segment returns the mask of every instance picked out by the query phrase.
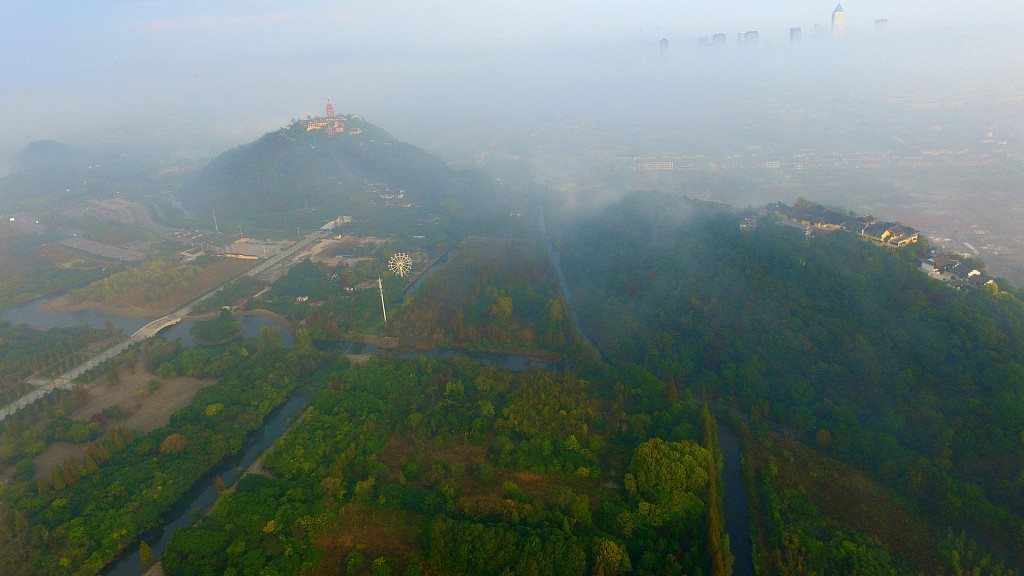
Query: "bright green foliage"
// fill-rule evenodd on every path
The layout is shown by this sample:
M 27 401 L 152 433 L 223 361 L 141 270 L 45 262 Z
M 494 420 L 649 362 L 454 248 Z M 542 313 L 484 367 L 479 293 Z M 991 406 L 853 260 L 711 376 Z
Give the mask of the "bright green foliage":
M 629 573 L 632 567 L 627 553 L 616 543 L 612 540 L 600 538 L 595 541 L 595 560 L 592 572 L 592 576 L 616 576 Z
M 68 292 L 68 298 L 75 303 L 88 300 L 120 304 L 133 295 L 143 293 L 148 301 L 159 300 L 177 294 L 186 294 L 190 292 L 192 285 L 200 275 L 198 267 L 192 265 L 181 269 L 173 261 L 162 259 L 153 259 L 141 263 L 135 267 L 109 276 L 86 287 Z
M 141 541 L 139 545 L 139 557 L 140 563 L 144 568 L 152 565 L 155 560 L 154 554 L 150 546 L 145 541 Z

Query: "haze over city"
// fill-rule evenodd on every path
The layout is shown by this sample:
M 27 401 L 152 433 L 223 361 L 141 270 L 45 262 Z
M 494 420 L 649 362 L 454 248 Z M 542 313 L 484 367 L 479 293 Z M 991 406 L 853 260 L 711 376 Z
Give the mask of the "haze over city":
M 910 84 L 944 79 L 965 90 L 1021 84 L 1020 52 L 1009 45 L 1021 7 L 1011 2 L 964 3 L 855 1 L 844 4 L 846 33 L 843 46 L 823 46 L 815 27 L 828 30 L 834 5 L 825 1 L 733 2 L 532 2 L 511 4 L 440 1 L 357 3 L 191 2 L 5 2 L 0 8 L 0 79 L 4 104 L 0 113 L 0 152 L 7 156 L 35 139 L 67 140 L 86 132 L 118 130 L 154 141 L 176 141 L 180 152 L 209 156 L 281 125 L 293 117 L 319 113 L 324 100 L 332 99 L 340 110 L 362 114 L 406 139 L 428 147 L 454 127 L 477 123 L 530 125 L 556 118 L 624 115 L 642 121 L 661 121 L 666 113 L 683 118 L 707 110 L 682 110 L 688 99 L 715 101 L 724 92 L 756 85 L 755 97 L 768 99 L 780 88 L 845 90 L 844 79 L 855 78 L 857 84 L 908 89 Z M 757 53 L 711 59 L 697 51 L 698 38 L 725 33 L 728 52 L 737 50 L 737 33 L 759 31 Z M 790 51 L 789 30 L 802 28 L 801 51 Z M 659 40 L 669 40 L 671 63 L 659 62 Z
M 497 4 L 462 1 L 387 2 L 364 5 L 311 2 L 298 3 L 112 2 L 76 4 L 9 2 L 0 7 L 0 31 L 7 45 L 0 53 L 0 175 L 10 170 L 14 156 L 33 140 L 54 140 L 109 153 L 189 160 L 199 167 L 220 153 L 301 118 L 322 114 L 327 100 L 341 113 L 355 113 L 450 162 L 516 178 L 529 174 L 552 187 L 590 190 L 581 208 L 594 208 L 632 188 L 669 189 L 738 204 L 759 204 L 802 195 L 868 212 L 887 212 L 920 228 L 946 248 L 985 255 L 996 270 L 1024 282 L 1024 240 L 1017 233 L 1020 177 L 1024 52 L 1016 26 L 1024 9 L 1010 2 L 961 3 L 953 2 L 730 2 L 578 2 Z M 956 236 L 980 232 L 991 235 L 984 242 Z M 914 167 L 901 176 L 881 169 L 893 166 Z M 841 6 L 841 26 L 831 21 Z

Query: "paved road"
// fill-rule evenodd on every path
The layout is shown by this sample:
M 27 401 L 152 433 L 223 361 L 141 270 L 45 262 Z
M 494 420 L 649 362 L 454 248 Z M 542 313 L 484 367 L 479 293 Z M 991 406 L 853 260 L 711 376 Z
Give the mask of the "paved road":
M 233 279 L 230 279 L 214 289 L 165 316 L 152 321 L 135 332 L 128 338 L 109 348 L 75 368 L 51 380 L 35 378 L 30 381 L 36 388 L 16 401 L 0 410 L 0 421 L 55 390 L 62 389 L 69 389 L 74 386 L 74 380 L 84 373 L 105 361 L 122 353 L 130 346 L 155 336 L 160 330 L 177 323 L 191 312 L 192 308 L 198 303 L 217 293 Z M 266 260 L 243 274 L 253 277 L 282 262 L 310 244 L 325 237 L 328 232 L 316 230 L 277 255 Z
M 62 389 L 70 389 L 74 384 L 74 380 L 84 373 L 105 361 L 116 356 L 124 351 L 133 343 L 133 339 L 127 339 L 105 350 L 82 364 L 52 380 L 43 381 L 44 383 L 13 403 L 0 410 L 0 421 L 55 390 Z M 38 385 L 41 379 L 36 378 L 31 381 Z

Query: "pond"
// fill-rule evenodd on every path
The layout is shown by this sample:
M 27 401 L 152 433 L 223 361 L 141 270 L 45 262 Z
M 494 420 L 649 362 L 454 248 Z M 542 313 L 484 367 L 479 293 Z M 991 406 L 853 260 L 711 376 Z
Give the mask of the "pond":
M 108 321 L 116 327 L 121 328 L 126 337 L 146 325 L 151 319 L 128 318 L 91 311 L 60 313 L 43 310 L 39 307 L 50 300 L 43 298 L 0 311 L 0 319 L 7 320 L 14 324 L 20 323 L 41 328 L 70 327 L 87 324 L 97 329 L 103 329 Z M 257 338 L 262 326 L 280 326 L 271 320 L 262 316 L 252 315 L 237 315 L 236 319 L 241 323 L 245 338 Z M 183 346 L 190 348 L 195 346 L 189 333 L 194 322 L 184 320 L 160 332 L 160 336 L 170 341 L 180 338 Z M 283 337 L 282 346 L 289 347 L 294 346 L 294 338 L 287 329 L 282 328 Z
M 0 311 L 0 319 L 8 320 L 13 324 L 25 324 L 41 328 L 70 327 L 87 324 L 97 329 L 104 329 L 108 320 L 116 327 L 121 328 L 127 337 L 148 323 L 152 319 L 144 319 L 128 318 L 104 314 L 87 310 L 78 312 L 62 313 L 50 312 L 39 308 L 49 302 L 50 298 L 41 298 Z

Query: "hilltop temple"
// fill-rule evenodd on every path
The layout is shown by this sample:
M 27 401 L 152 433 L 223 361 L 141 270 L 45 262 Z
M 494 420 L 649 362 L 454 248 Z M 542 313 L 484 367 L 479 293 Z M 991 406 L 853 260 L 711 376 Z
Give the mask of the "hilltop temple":
M 335 115 L 333 105 L 328 101 L 326 105 L 326 116 L 322 117 L 309 118 L 299 122 L 305 126 L 307 132 L 315 130 L 322 130 L 329 136 L 345 132 L 345 125 L 350 116 L 340 115 Z

